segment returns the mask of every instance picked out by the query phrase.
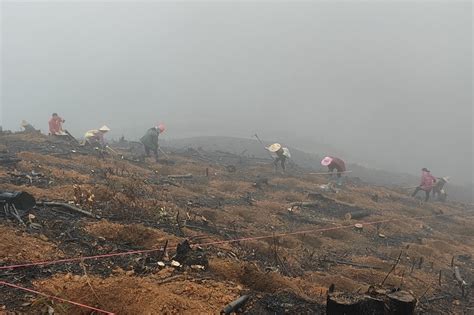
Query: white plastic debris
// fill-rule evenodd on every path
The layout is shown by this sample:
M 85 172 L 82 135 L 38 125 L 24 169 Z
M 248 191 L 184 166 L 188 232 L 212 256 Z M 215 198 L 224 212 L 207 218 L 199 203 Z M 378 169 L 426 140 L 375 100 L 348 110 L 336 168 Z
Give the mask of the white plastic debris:
M 172 260 L 171 265 L 173 267 L 177 268 L 181 267 L 181 265 L 178 261 Z

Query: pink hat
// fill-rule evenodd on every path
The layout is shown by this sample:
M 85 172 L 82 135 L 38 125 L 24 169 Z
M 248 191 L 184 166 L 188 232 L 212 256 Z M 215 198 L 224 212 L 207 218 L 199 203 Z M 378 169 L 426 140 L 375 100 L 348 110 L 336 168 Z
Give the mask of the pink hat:
M 165 125 L 160 123 L 160 124 L 157 125 L 157 129 L 161 132 L 160 133 L 164 132 L 166 128 L 165 129 Z
M 330 165 L 332 163 L 333 159 L 334 158 L 329 157 L 326 157 L 321 161 L 321 165 L 326 166 Z

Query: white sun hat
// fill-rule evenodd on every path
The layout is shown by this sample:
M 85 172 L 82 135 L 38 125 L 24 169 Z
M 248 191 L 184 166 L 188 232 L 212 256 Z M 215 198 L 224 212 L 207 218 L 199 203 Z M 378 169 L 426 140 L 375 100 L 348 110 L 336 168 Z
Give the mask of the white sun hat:
M 105 125 L 101 127 L 100 126 L 99 131 L 103 131 L 107 132 L 111 130 L 110 128 Z
M 274 152 L 272 153 L 276 152 L 281 149 L 282 145 L 281 147 L 281 144 L 277 143 L 275 143 L 271 145 L 267 148 L 270 152 Z
M 333 160 L 334 159 L 330 157 L 326 157 L 321 161 L 321 165 L 326 166 L 330 165 Z

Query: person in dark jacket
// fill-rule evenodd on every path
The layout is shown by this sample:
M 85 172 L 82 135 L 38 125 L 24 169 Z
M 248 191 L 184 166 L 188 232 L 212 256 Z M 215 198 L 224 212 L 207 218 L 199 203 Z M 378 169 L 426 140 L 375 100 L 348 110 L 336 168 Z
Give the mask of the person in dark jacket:
M 278 167 L 279 162 L 280 164 L 284 173 L 286 169 L 285 162 L 292 157 L 291 156 L 289 149 L 285 147 L 282 147 L 279 143 L 275 143 L 270 146 L 266 149 L 277 156 L 274 159 L 274 163 L 275 171 L 277 171 Z
M 433 186 L 432 195 L 434 199 L 437 195 L 437 200 L 440 201 L 445 201 L 447 197 L 447 194 L 445 190 L 444 191 L 444 187 L 449 181 L 449 177 L 445 176 L 447 177 L 438 178 L 435 185 Z
M 155 160 L 158 161 L 158 150 L 159 146 L 158 144 L 159 134 L 163 133 L 165 130 L 165 128 L 163 124 L 158 124 L 160 125 L 148 129 L 146 133 L 140 140 L 144 146 L 145 150 L 146 156 L 149 157 L 151 152 L 155 153 L 154 154 Z
M 22 120 L 21 125 L 21 127 L 25 130 L 23 131 L 27 133 L 31 133 L 40 132 L 34 128 L 31 124 L 24 120 Z

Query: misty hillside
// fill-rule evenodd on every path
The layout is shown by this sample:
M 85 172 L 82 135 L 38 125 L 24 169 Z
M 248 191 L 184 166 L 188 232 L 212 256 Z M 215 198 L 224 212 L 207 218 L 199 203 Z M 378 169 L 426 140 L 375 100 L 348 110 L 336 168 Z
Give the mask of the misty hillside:
M 109 152 L 33 132 L 1 132 L 0 137 L 0 179 L 4 208 L 0 214 L 0 314 L 151 314 L 235 314 L 229 310 L 240 300 L 238 314 L 254 315 L 291 314 L 339 315 L 341 302 L 350 301 L 354 310 L 344 314 L 385 314 L 392 300 L 403 298 L 413 311 L 389 314 L 465 314 L 473 305 L 471 290 L 467 283 L 474 283 L 474 263 L 470 254 L 474 249 L 474 228 L 473 207 L 457 202 L 420 201 L 396 189 L 371 185 L 353 180 L 338 189 L 317 189 L 328 182 L 324 176 L 307 175 L 304 168 L 291 166 L 286 174 L 274 172 L 269 160 L 188 147 L 200 144 L 237 151 L 248 146 L 251 155 L 258 146 L 250 140 L 214 137 L 178 141 L 182 147 L 163 147 L 168 157 L 157 160 L 153 158 L 136 159 L 143 147 L 133 141 L 110 142 Z M 295 157 L 304 160 L 305 153 L 293 149 Z M 453 273 L 462 275 L 462 282 L 453 281 Z M 365 288 L 377 288 L 375 297 Z
M 241 138 L 213 136 L 215 137 L 196 137 L 180 139 L 173 139 L 166 141 L 161 141 L 163 146 L 168 147 L 172 150 L 176 150 L 188 148 L 201 148 L 208 151 L 223 151 L 245 156 L 263 158 L 270 158 L 268 153 L 256 139 L 249 139 Z M 352 171 L 348 176 L 361 178 L 359 179 L 370 184 L 384 186 L 405 188 L 407 194 L 411 192 L 411 188 L 419 184 L 419 177 L 415 175 L 393 172 L 389 170 L 371 169 L 357 164 L 353 164 L 343 156 L 339 156 L 346 161 L 348 171 Z M 301 167 L 306 168 L 310 171 L 324 172 L 328 170 L 321 166 L 320 162 L 325 153 L 315 154 L 308 153 L 294 148 L 288 145 L 292 155 L 292 161 Z M 446 188 L 451 199 L 463 202 L 473 202 L 472 195 L 473 197 L 474 187 L 458 186 L 454 182 L 446 187 Z M 273 142 L 262 140 L 265 146 L 269 145 Z M 434 172 L 433 172 L 435 176 L 443 176 Z

